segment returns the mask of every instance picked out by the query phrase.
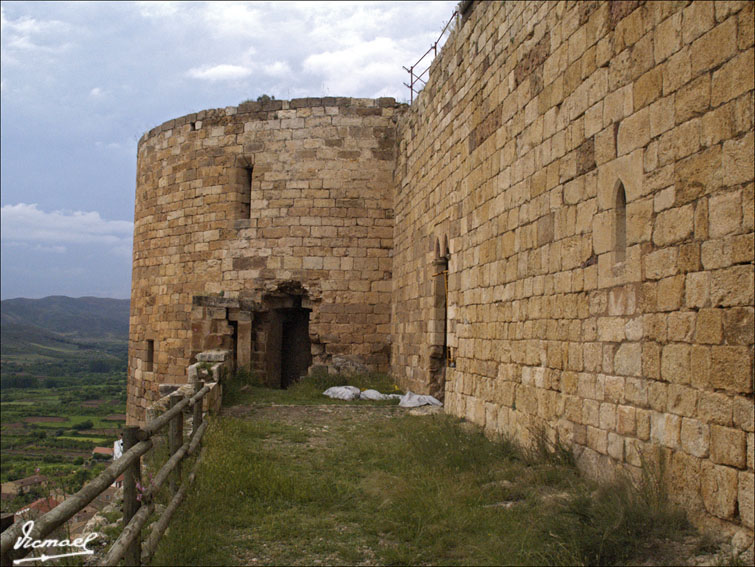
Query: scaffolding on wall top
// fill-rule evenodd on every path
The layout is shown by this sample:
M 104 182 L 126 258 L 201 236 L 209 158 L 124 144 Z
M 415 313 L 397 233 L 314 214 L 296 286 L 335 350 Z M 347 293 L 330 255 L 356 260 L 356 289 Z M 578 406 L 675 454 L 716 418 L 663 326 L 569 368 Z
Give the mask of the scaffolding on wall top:
M 425 53 L 421 56 L 417 62 L 409 67 L 402 66 L 410 75 L 410 82 L 403 84 L 410 89 L 410 104 L 413 103 L 413 99 L 424 87 L 429 77 L 429 70 L 433 60 L 437 54 L 439 44 L 450 27 L 460 13 L 460 8 L 463 12 L 464 8 L 460 3 L 460 7 L 455 10 L 448 21 L 443 27 L 441 32 L 438 38 Z M 432 53 L 432 58 L 428 61 L 424 60 Z M 421 72 L 416 72 L 421 68 Z

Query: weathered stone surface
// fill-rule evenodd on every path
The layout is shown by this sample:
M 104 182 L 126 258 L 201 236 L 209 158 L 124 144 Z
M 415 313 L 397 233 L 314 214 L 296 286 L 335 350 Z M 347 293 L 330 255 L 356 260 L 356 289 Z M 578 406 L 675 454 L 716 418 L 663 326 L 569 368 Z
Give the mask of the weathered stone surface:
M 723 427 L 716 425 L 711 425 L 711 459 L 714 463 L 733 466 L 739 468 L 745 468 L 746 456 L 746 437 L 743 431 Z
M 752 472 L 739 472 L 738 499 L 739 514 L 743 525 L 751 529 L 755 526 L 755 489 L 754 476 Z
M 715 516 L 725 519 L 732 519 L 735 513 L 738 497 L 738 475 L 736 470 L 729 467 L 716 465 L 708 461 L 703 461 L 701 473 L 701 490 L 704 504 L 707 511 Z
M 709 437 L 709 427 L 704 423 L 695 419 L 683 418 L 681 428 L 681 439 L 682 449 L 686 452 L 696 457 L 703 458 L 708 456 L 710 440 Z

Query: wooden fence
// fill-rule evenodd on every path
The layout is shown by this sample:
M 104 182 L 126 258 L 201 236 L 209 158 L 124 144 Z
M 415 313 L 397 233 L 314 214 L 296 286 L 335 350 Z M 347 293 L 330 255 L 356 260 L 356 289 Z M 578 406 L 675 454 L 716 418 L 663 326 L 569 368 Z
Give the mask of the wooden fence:
M 203 398 L 212 388 L 197 381 L 192 398 L 186 398 L 179 394 L 170 395 L 170 408 L 143 428 L 129 427 L 124 429 L 124 454 L 109 466 L 97 477 L 54 509 L 35 520 L 34 527 L 27 535 L 32 540 L 42 540 L 70 519 L 110 486 L 123 472 L 124 476 L 123 516 L 124 529 L 119 537 L 111 547 L 102 564 L 107 565 L 116 565 L 122 560 L 128 565 L 139 565 L 149 562 L 175 511 L 185 496 L 188 487 L 193 481 L 201 459 L 197 459 L 185 484 L 181 484 L 181 464 L 184 459 L 196 452 L 208 424 L 203 419 Z M 168 425 L 168 445 L 170 457 L 147 486 L 142 488 L 141 475 L 141 457 L 153 448 L 152 437 Z M 24 557 L 32 548 L 13 549 L 22 532 L 23 522 L 19 522 L 2 533 L 1 543 L 2 565 L 11 565 L 13 561 Z M 141 542 L 141 532 L 155 509 L 154 498 L 167 480 L 172 499 L 152 528 L 145 541 Z M 193 406 L 193 426 L 188 440 L 184 442 L 183 410 Z M 72 548 L 62 548 L 64 552 Z

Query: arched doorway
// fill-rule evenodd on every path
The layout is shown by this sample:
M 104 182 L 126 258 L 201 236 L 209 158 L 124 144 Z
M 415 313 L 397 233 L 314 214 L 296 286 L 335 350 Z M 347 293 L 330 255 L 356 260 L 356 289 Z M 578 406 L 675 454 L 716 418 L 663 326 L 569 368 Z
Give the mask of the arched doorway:
M 432 311 L 429 332 L 430 337 L 429 358 L 429 393 L 440 400 L 444 399 L 446 370 L 448 363 L 448 270 L 449 254 L 447 237 L 445 237 L 443 243 L 438 239 L 435 246 L 436 256 L 431 265 L 432 277 Z

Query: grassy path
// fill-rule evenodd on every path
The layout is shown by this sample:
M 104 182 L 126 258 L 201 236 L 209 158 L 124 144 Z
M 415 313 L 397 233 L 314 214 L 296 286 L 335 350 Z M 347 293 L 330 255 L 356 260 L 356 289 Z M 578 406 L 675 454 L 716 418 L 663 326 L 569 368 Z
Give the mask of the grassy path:
M 320 383 L 308 394 L 301 389 L 278 392 L 255 388 L 235 397 L 236 405 L 224 409 L 211 428 L 197 483 L 156 556 L 154 564 L 311 565 L 457 564 L 622 564 L 642 551 L 657 555 L 658 550 L 647 542 L 685 533 L 685 520 L 626 484 L 601 489 L 581 478 L 566 453 L 545 454 L 525 453 L 508 443 L 492 443 L 472 427 L 442 414 L 424 415 L 383 403 L 323 402 Z

